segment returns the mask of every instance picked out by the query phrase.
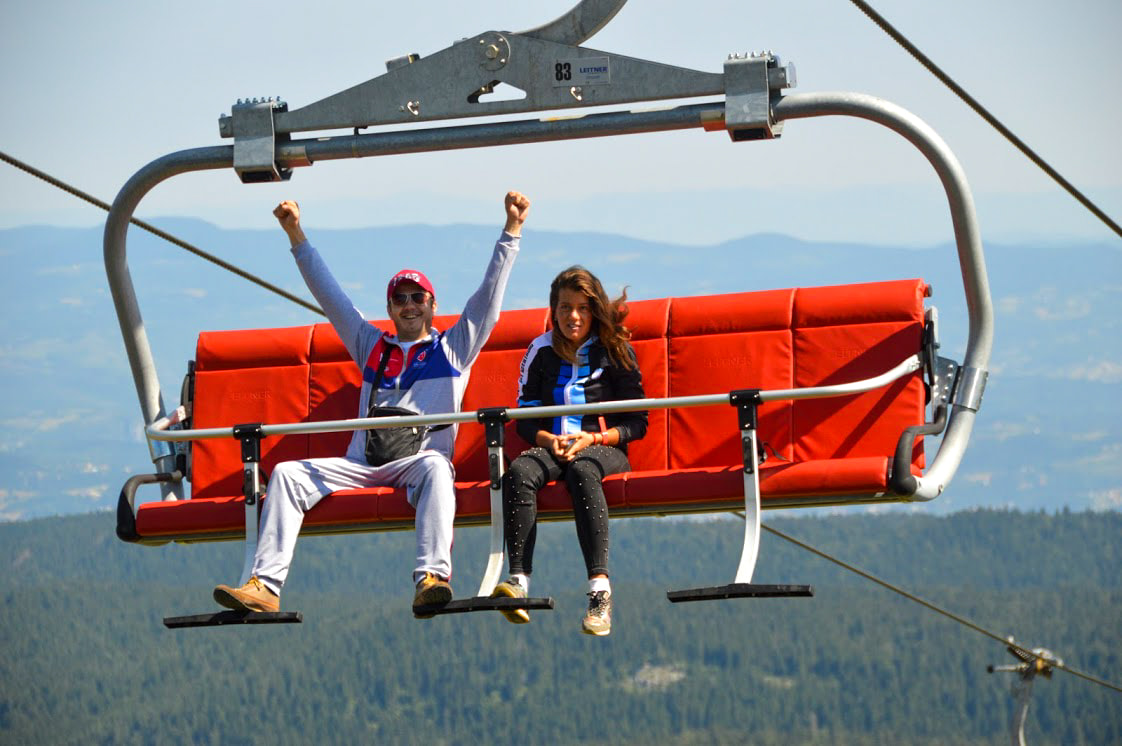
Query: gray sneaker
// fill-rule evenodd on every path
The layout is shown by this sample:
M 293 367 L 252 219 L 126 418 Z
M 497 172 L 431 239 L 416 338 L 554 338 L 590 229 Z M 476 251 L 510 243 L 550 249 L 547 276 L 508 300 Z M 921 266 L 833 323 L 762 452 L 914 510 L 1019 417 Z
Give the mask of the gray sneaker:
M 590 599 L 588 611 L 583 620 L 582 627 L 582 632 L 589 635 L 604 636 L 610 634 L 611 628 L 611 612 L 612 604 L 610 591 L 595 591 L 588 594 Z
M 516 579 L 512 578 L 498 584 L 489 596 L 493 598 L 518 598 L 523 599 L 527 597 L 527 592 Z M 501 609 L 500 612 L 511 622 L 517 624 L 530 623 L 530 618 L 527 609 Z

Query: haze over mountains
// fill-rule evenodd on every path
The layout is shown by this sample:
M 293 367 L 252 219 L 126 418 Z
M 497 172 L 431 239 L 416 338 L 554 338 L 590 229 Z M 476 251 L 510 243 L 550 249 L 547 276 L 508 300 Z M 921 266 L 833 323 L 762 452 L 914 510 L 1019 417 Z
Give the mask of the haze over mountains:
M 972 444 L 950 489 L 934 503 L 914 509 L 943 512 L 977 506 L 1118 509 L 1122 504 L 1122 351 L 1118 305 L 1122 295 L 1122 253 L 1116 244 L 990 245 L 985 246 L 997 324 L 992 368 Z M 131 474 L 152 470 L 141 433 L 140 413 L 102 265 L 102 228 L 27 227 L 0 230 L 0 253 L 5 271 L 0 278 L 9 333 L 0 350 L 0 384 L 4 393 L 0 417 L 0 518 L 10 520 L 112 507 L 122 482 Z M 939 307 L 943 355 L 960 361 L 965 343 L 965 310 L 954 246 L 911 248 L 802 241 L 782 235 L 757 235 L 709 246 L 683 246 L 602 234 L 528 230 L 507 292 L 506 309 L 545 306 L 548 282 L 559 269 L 578 262 L 598 273 L 613 294 L 626 285 L 633 299 L 922 277 L 934 287 L 933 304 Z M 168 406 L 178 403 L 180 385 L 199 330 L 299 325 L 319 320 L 314 314 L 133 227 L 129 240 L 130 265 Z M 452 225 L 308 231 L 359 306 L 372 318 L 382 318 L 384 278 L 404 265 L 425 269 L 437 287 L 441 312 L 456 313 L 479 278 L 499 226 Z M 226 230 L 195 220 L 167 219 L 153 223 L 304 298 L 308 296 L 278 230 Z

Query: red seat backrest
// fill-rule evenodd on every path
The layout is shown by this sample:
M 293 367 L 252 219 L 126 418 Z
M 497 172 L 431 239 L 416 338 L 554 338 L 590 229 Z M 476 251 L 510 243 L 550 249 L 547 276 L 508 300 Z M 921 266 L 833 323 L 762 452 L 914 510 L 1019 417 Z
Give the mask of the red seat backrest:
M 631 343 L 636 352 L 646 398 L 666 398 L 668 390 L 666 373 L 668 354 L 666 334 L 671 303 L 669 299 L 629 302 L 629 313 L 623 324 L 632 332 Z M 648 412 L 648 428 L 645 438 L 628 445 L 628 455 L 633 471 L 666 469 L 667 465 L 668 412 L 664 409 L 655 409 Z
M 516 404 L 520 364 L 530 340 L 544 332 L 547 313 L 545 309 L 504 311 L 484 349 L 473 364 L 471 377 L 461 405 L 462 411 L 475 411 L 488 407 L 512 407 Z M 476 423 L 460 424 L 453 460 L 458 481 L 481 481 L 488 478 L 488 473 L 483 425 Z M 507 433 L 513 434 L 513 428 L 507 428 Z
M 871 377 L 886 371 L 920 349 L 924 322 L 923 300 L 930 290 L 920 279 L 892 282 L 800 289 L 796 295 L 793 318 L 794 333 L 795 387 L 832 385 Z M 922 380 L 918 372 L 881 389 L 841 398 L 799 400 L 793 403 L 793 428 L 797 435 L 794 456 L 797 461 L 893 454 L 899 434 L 908 426 L 924 422 L 924 396 Z M 915 454 L 915 464 L 922 467 L 922 438 Z
M 920 279 L 889 282 L 747 293 L 672 300 L 670 328 L 670 397 L 728 392 L 737 389 L 773 390 L 824 386 L 861 380 L 885 372 L 920 349 L 924 317 L 923 300 L 929 289 Z M 759 410 L 758 437 L 783 458 L 797 462 L 853 457 L 891 455 L 904 428 L 924 421 L 924 385 L 918 372 L 887 387 L 858 395 L 764 403 Z M 736 410 L 729 405 L 674 410 L 670 417 L 670 469 L 737 464 L 741 459 Z M 922 467 L 922 439 L 915 446 L 913 463 Z
M 918 279 L 892 282 L 632 302 L 628 322 L 648 398 L 717 394 L 743 388 L 786 389 L 847 382 L 880 374 L 919 350 L 927 285 Z M 294 328 L 201 333 L 197 347 L 193 428 L 222 427 L 251 422 L 273 423 L 351 419 L 357 415 L 359 372 L 330 325 L 322 323 Z M 782 457 L 795 462 L 892 454 L 902 429 L 924 421 L 923 383 L 918 373 L 880 390 L 837 398 L 766 403 L 760 409 L 759 436 Z M 739 465 L 741 458 L 735 408 L 725 405 L 651 411 L 647 437 L 631 446 L 630 458 L 634 472 Z M 547 309 L 505 311 L 474 366 L 462 405 L 463 411 L 516 404 L 519 363 L 529 342 L 547 328 Z M 240 445 L 232 439 L 200 440 L 193 446 L 192 497 L 233 496 L 241 493 Z M 262 464 L 267 471 L 282 460 L 343 454 L 351 435 L 347 432 L 265 438 L 262 445 Z M 467 422 L 459 427 L 454 459 L 459 482 L 487 479 L 482 425 Z M 444 315 L 434 320 L 437 328 L 448 329 L 458 317 Z M 922 467 L 922 438 L 915 447 L 913 463 Z
M 192 427 L 200 429 L 248 423 L 275 423 L 301 421 L 306 418 L 309 398 L 308 355 L 312 327 L 200 333 L 196 354 L 195 382 Z M 242 493 L 240 444 L 232 438 L 198 440 L 192 447 L 192 497 L 212 497 L 238 495 Z M 278 462 L 307 456 L 309 435 L 264 438 L 261 448 L 262 466 L 270 471 Z
M 669 349 L 669 395 L 673 397 L 725 393 L 738 389 L 786 389 L 792 386 L 791 304 L 795 290 L 779 290 L 732 295 L 674 299 L 671 311 Z M 669 468 L 734 465 L 742 461 L 736 410 L 729 404 L 677 409 L 670 413 Z M 763 405 L 759 412 L 759 436 L 786 458 L 791 458 L 791 402 L 776 402 Z

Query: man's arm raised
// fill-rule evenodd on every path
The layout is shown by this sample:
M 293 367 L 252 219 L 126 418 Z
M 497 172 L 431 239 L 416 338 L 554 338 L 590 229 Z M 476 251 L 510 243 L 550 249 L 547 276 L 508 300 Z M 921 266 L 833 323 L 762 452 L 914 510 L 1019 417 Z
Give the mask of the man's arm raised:
M 288 236 L 292 247 L 296 246 L 305 241 L 306 237 L 300 225 L 300 210 L 298 204 L 291 200 L 284 200 L 274 209 L 273 213 L 282 228 Z
M 499 316 L 503 296 L 512 266 L 518 251 L 522 226 L 530 209 L 530 200 L 519 192 L 510 190 L 504 198 L 504 210 L 506 217 L 504 233 L 496 244 L 480 286 L 467 300 L 459 321 L 447 333 L 449 348 L 455 357 L 456 364 L 462 366 L 470 365 L 484 345 Z
M 511 191 L 506 194 L 504 203 L 507 217 L 504 231 L 513 236 L 517 237 L 521 235 L 521 228 L 528 214 L 530 206 L 530 200 L 520 192 Z

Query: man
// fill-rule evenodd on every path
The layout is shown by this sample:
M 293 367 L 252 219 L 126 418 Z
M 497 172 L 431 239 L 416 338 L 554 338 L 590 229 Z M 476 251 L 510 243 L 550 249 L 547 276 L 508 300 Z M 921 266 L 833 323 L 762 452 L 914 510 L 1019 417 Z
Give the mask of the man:
M 437 307 L 434 288 L 422 272 L 405 268 L 390 278 L 387 290 L 387 312 L 396 332 L 392 335 L 369 324 L 351 302 L 302 231 L 298 204 L 284 200 L 273 212 L 291 241 L 291 249 L 303 278 L 362 373 L 358 417 L 368 416 L 371 395 L 378 406 L 398 406 L 423 414 L 458 412 L 472 365 L 498 319 L 507 280 L 518 251 L 521 231 L 531 203 L 523 194 L 511 190 L 505 198 L 506 223 L 485 272 L 483 282 L 466 303 L 460 319 L 444 334 L 431 327 Z M 238 589 L 221 584 L 214 589 L 214 601 L 227 608 L 254 611 L 277 611 L 304 514 L 326 495 L 337 490 L 378 486 L 404 487 L 415 512 L 417 562 L 413 579 L 417 587 L 413 603 L 415 617 L 428 617 L 417 608 L 451 601 L 451 551 L 455 502 L 452 458 L 456 427 L 428 432 L 417 454 L 372 467 L 365 457 L 366 431 L 355 431 L 345 456 L 278 463 L 270 478 L 263 507 L 259 540 L 250 580 Z M 376 392 L 372 388 L 380 368 L 385 368 Z

